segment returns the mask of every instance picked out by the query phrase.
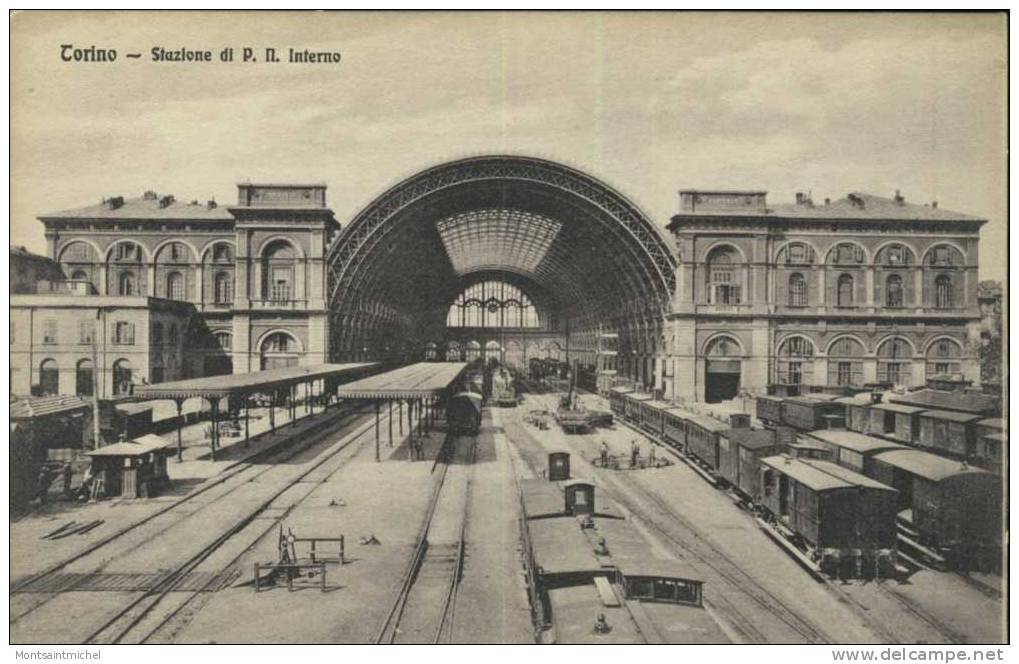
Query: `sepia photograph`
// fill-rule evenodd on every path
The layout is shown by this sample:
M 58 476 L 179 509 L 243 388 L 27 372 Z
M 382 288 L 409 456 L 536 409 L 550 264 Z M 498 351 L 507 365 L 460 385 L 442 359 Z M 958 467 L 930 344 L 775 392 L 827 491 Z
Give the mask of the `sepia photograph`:
M 163 657 L 190 656 L 173 645 L 701 645 L 758 657 L 748 646 L 816 645 L 770 661 L 936 660 L 951 645 L 958 660 L 1001 661 L 1008 639 L 1008 11 L 176 11 L 58 10 L 9 12 L 9 640 L 11 659 L 109 659 L 131 643 L 165 646 L 142 652 Z

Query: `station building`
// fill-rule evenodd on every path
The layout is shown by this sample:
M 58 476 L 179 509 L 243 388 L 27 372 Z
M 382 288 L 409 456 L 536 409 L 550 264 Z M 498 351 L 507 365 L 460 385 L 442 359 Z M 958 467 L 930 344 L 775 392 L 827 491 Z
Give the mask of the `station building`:
M 669 399 L 715 400 L 787 386 L 921 384 L 930 373 L 960 373 L 979 380 L 972 335 L 978 334 L 977 241 L 982 220 L 926 205 L 862 194 L 816 204 L 807 195 L 788 205 L 769 205 L 765 192 L 682 191 L 679 212 L 664 229 L 616 189 L 574 168 L 540 159 L 497 155 L 453 161 L 414 174 L 377 197 L 341 227 L 328 206 L 325 185 L 238 184 L 235 206 L 146 192 L 137 198 L 110 197 L 93 206 L 43 215 L 49 257 L 62 269 L 68 288 L 84 289 L 83 302 L 99 304 L 153 312 L 180 329 L 180 358 L 153 360 L 155 318 L 134 321 L 139 357 L 130 360 L 147 382 L 329 362 L 497 359 L 522 368 L 535 356 L 570 361 L 602 388 L 619 381 L 634 382 Z M 43 384 L 44 359 L 35 348 L 18 354 L 19 391 Z M 58 358 L 59 392 L 74 393 L 74 368 L 88 349 L 78 343 L 74 352 Z M 46 312 L 25 302 L 31 335 L 45 337 Z
M 856 192 L 842 199 L 815 204 L 808 195 L 798 194 L 794 204 L 771 205 L 762 191 L 707 191 L 681 190 L 680 209 L 668 227 L 676 241 L 679 263 L 676 294 L 666 330 L 667 350 L 661 388 L 687 399 L 712 401 L 731 397 L 741 390 L 762 393 L 770 386 L 858 386 L 877 383 L 908 386 L 923 385 L 927 375 L 958 373 L 979 382 L 977 343 L 981 313 L 977 296 L 979 231 L 985 220 L 939 208 L 937 204 L 910 204 L 897 192 L 892 199 Z

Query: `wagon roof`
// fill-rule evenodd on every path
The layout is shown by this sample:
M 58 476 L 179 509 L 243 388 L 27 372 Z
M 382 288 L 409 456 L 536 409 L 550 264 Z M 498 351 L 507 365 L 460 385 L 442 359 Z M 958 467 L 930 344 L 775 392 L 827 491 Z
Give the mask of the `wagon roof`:
M 805 435 L 827 443 L 859 452 L 868 452 L 878 450 L 884 450 L 907 449 L 904 445 L 852 431 L 842 430 L 816 430 Z
M 648 542 L 628 519 L 596 519 L 597 535 L 605 538 L 607 547 L 613 562 L 617 568 L 625 574 L 633 576 L 657 576 L 703 582 L 703 578 L 688 564 L 676 559 L 660 558 L 649 555 L 650 546 Z
M 711 417 L 691 413 L 686 419 L 698 426 L 713 432 L 721 432 L 730 429 L 730 425 L 728 423 L 722 422 Z
M 996 428 L 1003 431 L 1004 426 L 1004 422 L 1002 418 L 986 418 L 979 421 L 978 425 L 985 427 Z
M 644 401 L 648 401 L 653 400 L 653 395 L 645 393 L 634 392 L 629 395 L 631 399 Z
M 895 489 L 855 471 L 850 470 L 830 461 L 813 459 L 803 461 L 829 474 L 858 486 L 863 487 L 880 490 L 895 491 Z
M 782 455 L 762 458 L 761 463 L 768 466 L 815 491 L 820 491 L 844 489 L 854 485 L 808 464 L 802 460 Z
M 815 393 L 808 393 L 796 398 L 822 402 L 832 402 L 842 397 L 838 394 L 823 393 L 817 392 Z
M 837 403 L 849 405 L 870 405 L 873 401 L 871 394 L 867 392 L 862 392 L 854 395 L 839 397 L 833 401 Z
M 750 449 L 756 449 L 774 446 L 776 443 L 774 431 L 763 429 L 738 428 L 725 431 L 721 434 L 726 438 L 740 446 Z
M 519 485 L 525 516 L 531 518 L 563 514 L 565 510 L 565 499 L 561 489 L 557 485 L 541 479 L 531 479 L 529 480 L 521 480 Z
M 576 518 L 571 516 L 533 520 L 526 523 L 536 563 L 547 574 L 555 574 L 575 572 L 598 571 L 605 569 L 595 555 L 591 544 L 583 533 Z
M 890 398 L 892 402 L 930 408 L 980 413 L 986 413 L 997 410 L 999 403 L 998 398 L 992 395 L 968 392 L 927 389 L 923 389 L 903 395 L 895 395 Z
M 111 444 L 86 453 L 89 456 L 127 456 L 131 457 L 144 455 L 168 448 L 171 444 L 159 436 L 152 434 L 146 434 L 130 441 Z
M 945 420 L 962 423 L 968 423 L 979 419 L 980 415 L 972 413 L 964 413 L 940 410 L 929 410 L 922 413 L 920 417 L 928 417 L 936 419 Z
M 610 388 L 611 392 L 622 394 L 628 394 L 634 392 L 633 388 L 622 386 L 617 386 Z
M 878 460 L 910 473 L 936 482 L 954 476 L 968 474 L 978 474 L 991 476 L 990 472 L 971 466 L 965 466 L 959 462 L 917 450 L 906 449 L 883 452 L 875 456 Z
M 878 410 L 898 413 L 903 414 L 914 414 L 926 410 L 925 408 L 905 405 L 897 403 L 880 403 L 874 405 L 874 409 Z
M 664 411 L 672 407 L 672 405 L 668 402 L 657 400 L 651 400 L 645 404 L 656 409 Z

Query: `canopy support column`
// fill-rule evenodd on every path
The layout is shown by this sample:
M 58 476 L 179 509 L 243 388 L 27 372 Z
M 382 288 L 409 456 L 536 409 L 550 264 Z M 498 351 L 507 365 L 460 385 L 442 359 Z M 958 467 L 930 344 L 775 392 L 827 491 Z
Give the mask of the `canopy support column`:
M 279 395 L 278 390 L 273 390 L 269 395 L 269 416 L 271 432 L 274 434 L 276 430 L 275 413 L 274 406 L 275 408 L 275 402 Z
M 178 398 L 174 400 L 176 406 L 177 416 L 177 462 L 183 462 L 182 453 L 182 429 L 184 424 L 182 413 L 183 399 Z
M 388 435 L 389 447 L 393 447 L 393 425 L 392 400 L 387 400 L 388 412 Z
M 403 433 L 403 401 L 399 399 L 398 404 L 398 416 L 399 434 L 402 439 Z
M 375 404 L 375 458 L 376 462 L 380 462 L 380 402 L 376 399 Z
M 215 462 L 219 438 L 219 407 L 220 397 L 208 397 L 211 408 L 212 429 L 211 442 L 211 460 Z
M 244 443 L 245 447 L 249 447 L 250 441 L 249 423 L 250 421 L 250 394 L 243 394 L 244 406 L 245 413 L 244 418 L 245 434 Z

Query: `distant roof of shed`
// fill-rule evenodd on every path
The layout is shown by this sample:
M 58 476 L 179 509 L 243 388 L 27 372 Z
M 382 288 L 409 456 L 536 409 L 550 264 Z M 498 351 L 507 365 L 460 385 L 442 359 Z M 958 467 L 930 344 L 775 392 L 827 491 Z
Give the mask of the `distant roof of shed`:
M 806 433 L 805 436 L 844 448 L 859 452 L 867 452 L 878 450 L 906 449 L 905 446 L 894 442 L 848 430 L 832 429 L 828 430 L 818 430 Z
M 409 399 L 438 394 L 449 387 L 463 372 L 468 364 L 463 362 L 421 362 L 364 378 L 342 386 L 336 391 L 339 396 L 347 398 L 372 399 Z
M 776 444 L 776 436 L 774 431 L 764 429 L 736 428 L 722 432 L 722 436 L 742 447 L 750 449 L 757 449 L 772 446 Z
M 9 417 L 13 420 L 24 420 L 91 408 L 91 402 L 76 396 L 55 396 L 25 397 L 11 400 L 9 406 Z
M 146 434 L 130 441 L 120 442 L 104 446 L 85 454 L 89 456 L 139 456 L 168 448 L 171 444 L 159 436 L 152 434 Z
M 852 487 L 851 483 L 828 473 L 809 464 L 802 460 L 782 455 L 762 458 L 761 463 L 774 469 L 778 472 L 815 491 L 837 490 Z
M 182 380 L 135 387 L 135 396 L 145 399 L 168 399 L 198 397 L 222 398 L 234 394 L 256 392 L 311 380 L 361 373 L 377 367 L 379 363 L 366 363 L 328 364 L 288 367 L 248 373 L 224 375 Z
M 931 409 L 951 410 L 964 412 L 985 413 L 997 410 L 999 403 L 998 398 L 992 395 L 963 391 L 949 391 L 926 388 L 901 395 L 893 395 L 888 399 L 892 402 Z
M 964 474 L 980 474 L 991 475 L 987 471 L 973 466 L 965 466 L 960 462 L 920 451 L 911 449 L 903 449 L 880 453 L 875 457 L 880 461 L 901 469 L 918 476 L 934 481 L 939 481 L 949 477 Z
M 965 413 L 941 410 L 927 410 L 919 416 L 925 418 L 929 417 L 935 419 L 946 420 L 961 423 L 968 423 L 980 419 L 981 415 L 973 413 Z

